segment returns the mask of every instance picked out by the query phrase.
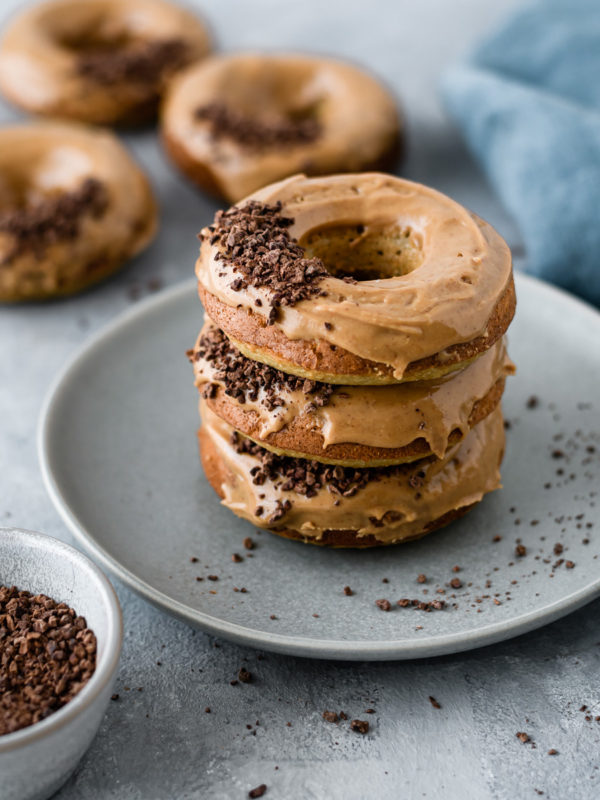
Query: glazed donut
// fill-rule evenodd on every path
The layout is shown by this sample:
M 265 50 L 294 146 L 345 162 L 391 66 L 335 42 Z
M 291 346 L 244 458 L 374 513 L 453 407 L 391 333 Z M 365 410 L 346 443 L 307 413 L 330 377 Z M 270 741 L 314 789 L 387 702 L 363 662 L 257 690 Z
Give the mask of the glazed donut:
M 170 85 L 161 115 L 162 138 L 167 151 L 183 173 L 205 190 L 233 203 L 267 184 L 301 171 L 311 175 L 393 168 L 400 152 L 401 124 L 395 100 L 376 80 L 353 65 L 333 60 L 299 55 L 271 55 L 250 53 L 214 57 L 188 69 Z
M 0 302 L 43 299 L 77 292 L 115 272 L 125 261 L 142 250 L 153 238 L 157 225 L 157 210 L 147 179 L 112 133 L 87 129 L 74 124 L 37 123 L 0 129 Z
M 202 244 L 196 267 L 200 296 L 208 315 L 243 354 L 289 374 L 326 383 L 350 385 L 380 385 L 406 381 L 435 379 L 465 366 L 500 340 L 514 316 L 516 304 L 510 251 L 495 229 L 441 193 L 418 184 L 377 172 L 315 178 L 298 175 L 262 189 L 229 211 L 218 213 L 213 224 L 201 232 Z
M 162 0 L 49 0 L 18 14 L 7 28 L 0 44 L 0 88 L 10 101 L 29 112 L 100 124 L 142 124 L 156 117 L 159 98 L 167 81 L 176 71 L 208 54 L 211 46 L 206 27 L 197 17 L 178 7 Z
M 208 408 L 239 432 L 267 449 L 280 454 L 359 468 L 384 466 L 431 457 L 442 458 L 450 447 L 458 443 L 468 431 L 496 408 L 503 392 L 506 375 L 515 372 L 502 340 L 460 372 L 434 381 L 404 383 L 378 387 L 368 386 L 341 387 L 298 378 L 247 358 L 237 351 L 221 331 L 207 321 L 198 339 L 192 355 L 196 383 Z
M 502 415 L 499 408 L 474 427 L 462 442 L 450 449 L 443 459 L 378 469 L 357 470 L 275 455 L 236 433 L 233 428 L 208 409 L 203 400 L 202 412 L 203 424 L 199 434 L 202 462 L 206 476 L 225 506 L 254 525 L 267 528 L 278 534 L 312 543 L 349 547 L 359 547 L 396 543 L 420 537 L 460 516 L 489 492 L 500 487 L 499 467 L 504 451 L 504 429 Z

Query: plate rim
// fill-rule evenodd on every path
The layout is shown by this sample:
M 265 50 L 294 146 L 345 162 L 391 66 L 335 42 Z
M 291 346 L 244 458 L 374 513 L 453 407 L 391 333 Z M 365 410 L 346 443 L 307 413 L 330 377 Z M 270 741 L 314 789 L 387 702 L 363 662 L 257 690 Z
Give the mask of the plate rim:
M 402 660 L 433 657 L 462 652 L 504 641 L 544 626 L 578 609 L 600 595 L 600 577 L 544 608 L 522 614 L 509 620 L 493 623 L 466 633 L 453 633 L 419 639 L 373 640 L 319 639 L 267 632 L 219 619 L 208 613 L 196 610 L 157 589 L 124 566 L 102 546 L 92 533 L 80 522 L 64 496 L 52 470 L 52 456 L 49 445 L 54 413 L 62 393 L 68 385 L 70 377 L 93 350 L 131 323 L 155 309 L 186 295 L 197 285 L 194 278 L 179 282 L 116 316 L 83 342 L 67 360 L 49 386 L 42 404 L 37 429 L 37 453 L 44 485 L 57 512 L 78 543 L 108 571 L 130 589 L 154 606 L 194 627 L 243 645 L 294 656 L 341 660 Z M 518 291 L 519 284 L 534 286 L 536 290 L 554 295 L 578 312 L 587 316 L 597 324 L 600 320 L 600 312 L 584 301 L 555 286 L 523 272 L 514 271 Z

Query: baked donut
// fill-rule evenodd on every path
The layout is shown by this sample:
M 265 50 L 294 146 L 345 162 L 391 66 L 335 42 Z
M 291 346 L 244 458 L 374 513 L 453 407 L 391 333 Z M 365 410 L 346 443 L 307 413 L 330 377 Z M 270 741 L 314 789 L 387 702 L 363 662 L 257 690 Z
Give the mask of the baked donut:
M 209 316 L 243 354 L 289 374 L 326 383 L 350 385 L 379 385 L 407 381 L 435 379 L 465 366 L 500 340 L 513 318 L 516 303 L 510 251 L 502 238 L 491 226 L 443 194 L 413 182 L 376 172 L 315 178 L 298 175 L 262 189 L 238 205 L 217 214 L 214 224 L 203 230 L 200 256 L 196 265 L 200 297 Z
M 0 302 L 44 299 L 77 292 L 115 272 L 124 262 L 142 250 L 153 238 L 157 225 L 157 210 L 147 178 L 112 133 L 92 130 L 73 124 L 38 123 L 0 129 Z
M 208 409 L 202 400 L 203 424 L 199 434 L 203 467 L 208 480 L 222 499 L 222 503 L 237 515 L 283 536 L 336 547 L 363 547 L 384 544 L 392 544 L 417 538 L 461 516 L 487 493 L 500 487 L 499 467 L 504 451 L 504 428 L 500 407 L 479 423 L 441 459 L 383 468 L 358 470 L 276 455 L 236 433 L 233 428 Z
M 175 80 L 169 88 L 161 115 L 162 138 L 167 151 L 182 172 L 204 189 L 233 203 L 267 184 L 301 171 L 311 175 L 393 168 L 400 151 L 402 125 L 395 100 L 373 77 L 347 63 L 312 56 L 250 53 L 213 57 L 191 67 Z
M 514 371 L 502 339 L 459 373 L 430 382 L 409 382 L 384 386 L 338 386 L 301 379 L 247 358 L 237 351 L 222 332 L 208 321 L 199 337 L 192 354 L 196 383 L 208 408 L 239 432 L 263 447 L 280 454 L 359 468 L 384 466 L 431 457 L 441 458 L 477 424 L 496 408 L 502 396 L 506 376 Z
M 32 7 L 17 15 L 7 28 L 0 44 L 0 89 L 16 105 L 32 113 L 102 124 L 142 124 L 156 117 L 159 99 L 168 79 L 181 68 L 207 55 L 211 46 L 206 27 L 197 17 L 173 4 L 158 0 L 51 0 Z

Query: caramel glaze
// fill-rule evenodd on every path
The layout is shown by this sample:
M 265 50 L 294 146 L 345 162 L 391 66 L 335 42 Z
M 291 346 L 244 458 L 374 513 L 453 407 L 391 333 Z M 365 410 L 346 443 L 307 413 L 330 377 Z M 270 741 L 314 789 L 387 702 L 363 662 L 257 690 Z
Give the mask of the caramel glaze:
M 462 442 L 451 449 L 443 459 L 391 468 L 389 474 L 372 481 L 350 497 L 339 497 L 325 487 L 310 499 L 291 491 L 281 491 L 271 479 L 260 485 L 254 484 L 251 471 L 258 461 L 255 456 L 237 453 L 231 442 L 233 429 L 202 404 L 202 419 L 201 442 L 204 465 L 208 475 L 218 474 L 211 468 L 211 460 L 219 463 L 221 479 L 215 487 L 222 497 L 222 503 L 237 515 L 261 527 L 298 531 L 304 539 L 318 541 L 330 530 L 356 531 L 358 538 L 370 536 L 382 543 L 390 544 L 414 537 L 425 531 L 429 524 L 454 510 L 469 506 L 481 500 L 483 495 L 500 487 L 499 465 L 504 451 L 504 429 L 500 407 L 471 430 Z M 269 524 L 268 519 L 285 499 L 292 505 L 276 525 Z M 258 506 L 264 507 L 264 514 L 259 517 L 254 513 Z M 418 469 L 420 485 L 416 486 L 413 477 Z
M 360 386 L 336 387 L 325 406 L 314 406 L 311 395 L 299 390 L 292 391 L 284 385 L 277 386 L 277 397 L 283 404 L 272 408 L 266 401 L 266 391 L 261 387 L 255 400 L 245 397 L 243 402 L 226 395 L 224 383 L 217 377 L 218 369 L 209 360 L 193 359 L 196 384 L 201 391 L 210 383 L 218 388 L 206 401 L 212 410 L 243 433 L 264 446 L 333 463 L 346 463 L 361 467 L 367 461 L 378 465 L 413 460 L 432 454 L 441 459 L 450 444 L 464 437 L 470 427 L 493 409 L 499 401 L 506 375 L 514 373 L 514 367 L 508 357 L 502 340 L 462 371 L 435 381 L 396 384 L 389 386 Z M 488 397 L 490 402 L 478 413 L 474 411 L 478 403 Z M 199 338 L 212 327 L 207 321 Z
M 500 330 L 486 343 L 489 321 L 499 301 L 512 286 L 512 262 L 508 246 L 493 228 L 446 196 L 422 185 L 380 173 L 309 178 L 300 175 L 262 189 L 251 197 L 262 202 L 283 204 L 282 214 L 295 219 L 290 232 L 297 240 L 326 225 L 361 224 L 366 232 L 395 224 L 408 231 L 414 247 L 421 255 L 409 273 L 387 278 L 348 283 L 331 275 L 319 284 L 327 296 L 318 296 L 281 308 L 273 327 L 290 341 L 324 342 L 373 363 L 390 366 L 395 379 L 401 380 L 409 365 L 438 353 L 440 362 L 453 346 L 480 339 L 479 352 L 491 346 L 509 325 L 515 307 L 509 308 Z M 242 293 L 232 288 L 236 268 L 215 258 L 218 251 L 206 235 L 195 269 L 202 291 L 216 298 L 220 303 L 258 318 L 266 318 L 270 304 L 269 288 L 250 286 Z

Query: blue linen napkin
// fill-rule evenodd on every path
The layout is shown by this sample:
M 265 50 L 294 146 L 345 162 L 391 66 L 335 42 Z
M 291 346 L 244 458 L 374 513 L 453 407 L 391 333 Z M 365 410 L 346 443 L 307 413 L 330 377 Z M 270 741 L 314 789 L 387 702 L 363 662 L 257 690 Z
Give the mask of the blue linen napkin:
M 467 63 L 451 70 L 443 81 L 442 90 L 448 109 L 462 129 L 469 146 L 482 165 L 498 195 L 521 229 L 527 252 L 526 270 L 600 305 L 600 0 L 540 0 L 512 17 L 503 28 L 478 47 Z

